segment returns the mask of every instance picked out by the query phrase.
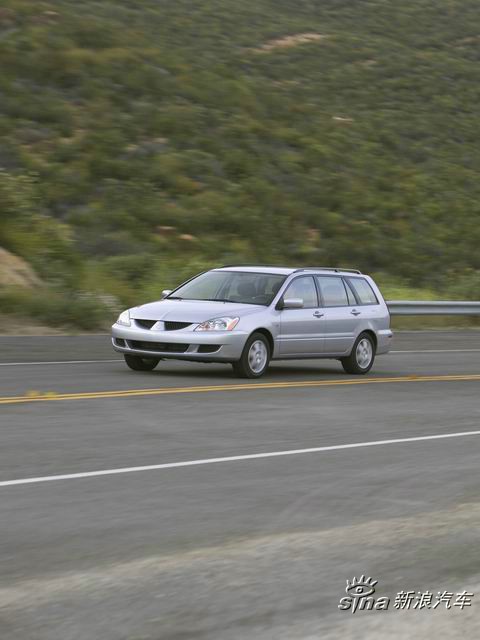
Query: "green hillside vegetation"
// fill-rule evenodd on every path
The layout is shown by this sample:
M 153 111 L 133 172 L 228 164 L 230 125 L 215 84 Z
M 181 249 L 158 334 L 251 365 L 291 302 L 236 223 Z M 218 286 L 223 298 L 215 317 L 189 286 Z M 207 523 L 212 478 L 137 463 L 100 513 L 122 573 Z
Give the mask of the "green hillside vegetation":
M 34 314 L 48 306 L 49 321 L 79 322 L 85 327 L 98 325 L 117 307 L 159 297 L 159 291 L 206 267 L 235 261 L 353 266 L 377 275 L 388 291 L 423 286 L 431 296 L 480 299 L 480 114 L 478 99 L 480 80 L 480 29 L 477 0 L 204 0 L 55 0 L 3 0 L 0 13 L 0 246 L 28 260 L 46 288 L 30 293 L 0 293 L 1 308 Z

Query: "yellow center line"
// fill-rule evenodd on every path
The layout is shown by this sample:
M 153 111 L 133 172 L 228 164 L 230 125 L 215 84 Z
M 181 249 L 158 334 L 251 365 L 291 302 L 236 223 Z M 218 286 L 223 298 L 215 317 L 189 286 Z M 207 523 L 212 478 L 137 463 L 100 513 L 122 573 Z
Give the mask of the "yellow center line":
M 36 402 L 46 402 L 68 400 L 80 400 L 110 398 L 123 398 L 140 396 L 167 395 L 185 393 L 196 393 L 246 391 L 265 389 L 308 388 L 331 386 L 340 386 L 363 385 L 394 383 L 431 382 L 480 381 L 480 374 L 461 374 L 457 375 L 404 376 L 390 377 L 353 378 L 321 380 L 273 382 L 181 387 L 169 387 L 142 389 L 117 390 L 94 392 L 65 393 L 47 392 L 31 392 L 25 395 L 0 397 L 0 404 L 12 404 Z

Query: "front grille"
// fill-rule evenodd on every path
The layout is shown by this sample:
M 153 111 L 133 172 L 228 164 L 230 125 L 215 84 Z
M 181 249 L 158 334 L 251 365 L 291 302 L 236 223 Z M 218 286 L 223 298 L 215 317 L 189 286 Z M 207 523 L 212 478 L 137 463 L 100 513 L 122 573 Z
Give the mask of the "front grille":
M 166 321 L 164 323 L 165 329 L 166 331 L 179 330 L 188 327 L 189 325 L 193 323 L 186 322 Z
M 164 352 L 175 353 L 184 353 L 189 348 L 190 344 L 170 343 L 150 342 L 131 340 L 129 342 L 132 349 L 142 350 L 147 351 Z
M 118 347 L 125 347 L 126 345 L 125 340 L 120 338 L 115 338 L 115 342 Z
M 164 330 L 169 331 L 178 330 L 183 329 L 193 324 L 188 322 L 164 321 Z M 139 326 L 146 329 L 150 329 L 156 324 L 157 320 L 135 319 L 135 323 Z
M 221 345 L 213 345 L 203 344 L 205 345 L 200 345 L 198 348 L 198 353 L 213 353 L 219 350 L 220 346 Z
M 146 329 L 150 329 L 155 325 L 156 321 L 154 320 L 139 319 L 135 319 L 135 323 L 140 326 Z

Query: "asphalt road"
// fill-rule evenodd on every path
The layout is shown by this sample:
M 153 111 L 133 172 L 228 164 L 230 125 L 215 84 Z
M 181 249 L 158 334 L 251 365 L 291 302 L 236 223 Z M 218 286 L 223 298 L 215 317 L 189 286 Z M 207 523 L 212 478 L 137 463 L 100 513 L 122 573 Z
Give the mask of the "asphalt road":
M 235 380 L 228 366 L 164 362 L 153 373 L 130 372 L 111 350 L 106 336 L 0 338 L 0 640 L 307 640 L 347 638 L 395 639 L 478 637 L 480 633 L 480 433 L 480 331 L 405 333 L 396 336 L 393 354 L 379 358 L 368 381 L 343 374 L 338 363 L 326 361 L 276 363 L 262 382 Z M 346 580 L 364 574 L 378 580 L 377 595 L 392 598 L 388 611 L 341 612 L 337 605 L 345 593 Z M 474 593 L 471 608 L 396 610 L 392 603 L 397 591 Z M 252 457 L 289 451 L 282 456 Z M 11 482 L 39 478 L 26 484 Z

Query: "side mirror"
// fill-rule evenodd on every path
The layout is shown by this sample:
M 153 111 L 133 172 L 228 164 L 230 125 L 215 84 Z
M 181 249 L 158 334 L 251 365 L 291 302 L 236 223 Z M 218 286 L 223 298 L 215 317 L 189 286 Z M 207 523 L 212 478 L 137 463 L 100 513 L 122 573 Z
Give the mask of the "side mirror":
M 304 303 L 303 299 L 297 298 L 293 298 L 289 299 L 285 299 L 283 300 L 281 308 L 284 309 L 300 309 L 304 307 Z
M 172 293 L 172 290 L 163 290 L 162 293 L 161 299 L 163 299 L 165 298 Z

